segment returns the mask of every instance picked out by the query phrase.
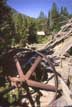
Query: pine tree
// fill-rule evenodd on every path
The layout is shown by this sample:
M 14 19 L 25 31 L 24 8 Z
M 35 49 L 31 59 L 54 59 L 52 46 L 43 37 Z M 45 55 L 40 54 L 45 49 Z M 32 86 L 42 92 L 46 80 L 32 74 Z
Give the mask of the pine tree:
M 43 11 L 41 11 L 38 18 L 42 19 L 46 18 L 46 17 Z
M 14 32 L 15 34 L 14 24 L 12 18 L 11 8 L 7 5 L 7 0 L 0 0 L 0 37 L 4 39 L 5 43 L 4 46 L 6 46 L 11 45 L 11 41 L 13 37 L 14 35 L 15 37 Z M 2 45 L 3 45 L 3 44 L 2 43 Z
M 68 16 L 69 15 L 68 11 L 66 7 L 61 7 L 61 11 L 60 14 L 64 16 Z
M 16 37 L 16 42 L 20 44 L 20 46 L 25 46 L 26 43 L 28 38 L 28 30 L 29 24 L 28 26 L 29 22 L 28 24 L 28 19 L 26 18 L 21 14 L 15 14 L 17 15 L 13 17 L 15 23 L 15 27 L 16 33 L 17 34 Z
M 63 5 L 61 8 L 60 15 L 63 15 L 64 11 Z
M 41 11 L 38 18 L 37 18 L 38 30 L 45 31 L 47 18 L 44 12 L 42 11 Z
M 68 16 L 68 12 L 66 7 L 64 7 L 63 12 L 64 16 Z
M 58 9 L 56 3 L 53 3 L 51 10 L 51 14 L 53 19 L 58 17 L 59 15 Z
M 51 10 L 49 11 L 48 18 L 48 27 L 50 30 L 56 32 L 54 31 L 58 31 L 59 27 L 59 22 L 58 24 L 59 20 L 59 13 L 56 3 L 53 3 Z
M 60 25 L 61 27 L 64 23 L 65 24 L 69 17 L 70 16 L 66 7 L 61 7 L 60 16 Z
M 47 26 L 47 30 L 48 32 L 47 33 L 49 34 L 52 28 L 52 24 L 51 17 L 52 19 L 51 14 L 51 12 L 49 10 L 48 15 Z
M 37 32 L 36 23 L 34 22 L 32 22 L 29 27 L 29 31 L 28 42 L 31 43 L 36 43 L 37 41 Z

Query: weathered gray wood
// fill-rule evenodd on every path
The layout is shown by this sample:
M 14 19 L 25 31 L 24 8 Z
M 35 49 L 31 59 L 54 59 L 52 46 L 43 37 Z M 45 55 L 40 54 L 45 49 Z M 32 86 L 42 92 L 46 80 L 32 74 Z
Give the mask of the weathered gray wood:
M 60 85 L 63 92 L 64 97 L 66 101 L 68 104 L 68 105 L 72 105 L 72 99 L 70 97 L 71 92 L 70 91 L 68 87 L 61 77 L 59 77 Z

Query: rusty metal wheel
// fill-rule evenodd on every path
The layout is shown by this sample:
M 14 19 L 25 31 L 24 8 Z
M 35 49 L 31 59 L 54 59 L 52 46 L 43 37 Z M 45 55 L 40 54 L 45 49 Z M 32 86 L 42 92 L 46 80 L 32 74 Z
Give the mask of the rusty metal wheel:
M 35 106 L 34 103 L 34 102 L 31 95 L 30 88 L 28 87 L 30 87 L 35 91 L 33 92 L 37 91 L 36 92 L 39 90 L 44 90 L 54 92 L 56 93 L 53 99 L 53 101 L 56 97 L 58 86 L 58 80 L 57 76 L 56 71 L 49 57 L 47 58 L 45 54 L 34 50 L 28 49 L 24 49 L 20 50 L 16 51 L 16 52 L 15 54 L 14 50 L 7 54 L 11 55 L 12 53 L 12 57 L 15 63 L 14 63 L 16 67 L 18 73 L 15 77 L 10 75 L 9 74 L 8 78 L 12 86 L 13 87 L 15 88 L 16 87 L 20 88 L 21 87 L 25 88 L 27 95 L 28 99 L 29 97 L 30 102 L 33 107 Z M 54 85 L 50 85 L 48 84 L 49 80 L 53 79 L 51 78 L 54 78 Z M 47 76 L 50 74 L 52 74 L 52 76 L 50 77 Z

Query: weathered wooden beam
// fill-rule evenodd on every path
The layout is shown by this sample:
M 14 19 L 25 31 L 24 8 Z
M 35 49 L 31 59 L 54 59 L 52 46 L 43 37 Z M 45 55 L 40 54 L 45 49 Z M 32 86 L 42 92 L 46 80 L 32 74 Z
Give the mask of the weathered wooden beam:
M 59 77 L 60 85 L 63 92 L 64 97 L 68 104 L 68 105 L 72 105 L 72 100 L 70 96 L 71 93 L 68 87 L 61 77 Z

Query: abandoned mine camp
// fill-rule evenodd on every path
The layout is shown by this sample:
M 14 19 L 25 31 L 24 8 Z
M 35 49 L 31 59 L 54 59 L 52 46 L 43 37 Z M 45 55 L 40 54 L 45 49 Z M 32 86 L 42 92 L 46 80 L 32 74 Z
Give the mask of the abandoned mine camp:
M 72 1 L 70 0 L 18 0 L 0 0 L 0 107 L 72 107 L 72 6 Z

